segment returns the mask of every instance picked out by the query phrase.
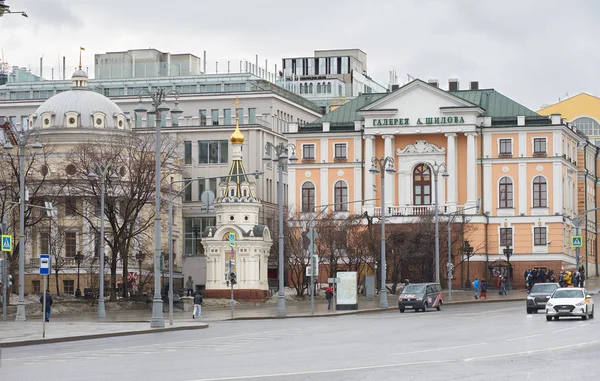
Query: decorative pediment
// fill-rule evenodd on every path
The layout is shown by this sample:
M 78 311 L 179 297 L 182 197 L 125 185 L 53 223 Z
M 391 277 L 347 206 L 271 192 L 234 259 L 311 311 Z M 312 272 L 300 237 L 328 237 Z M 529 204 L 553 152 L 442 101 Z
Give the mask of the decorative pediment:
M 432 153 L 437 154 L 444 154 L 447 150 L 443 147 L 439 147 L 433 144 L 428 143 L 426 140 L 418 140 L 413 144 L 409 145 L 401 149 L 397 149 L 397 155 L 407 155 Z

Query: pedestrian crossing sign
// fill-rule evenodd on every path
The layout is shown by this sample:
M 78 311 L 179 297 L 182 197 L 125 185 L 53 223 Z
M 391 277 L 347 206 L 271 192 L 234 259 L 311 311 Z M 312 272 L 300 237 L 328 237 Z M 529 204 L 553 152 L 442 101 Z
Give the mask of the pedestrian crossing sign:
M 1 251 L 5 251 L 8 252 L 12 251 L 12 236 L 8 235 L 2 235 L 1 238 L 2 248 L 1 246 Z
M 583 246 L 582 243 L 582 236 L 572 236 L 572 247 L 575 248 L 580 248 Z

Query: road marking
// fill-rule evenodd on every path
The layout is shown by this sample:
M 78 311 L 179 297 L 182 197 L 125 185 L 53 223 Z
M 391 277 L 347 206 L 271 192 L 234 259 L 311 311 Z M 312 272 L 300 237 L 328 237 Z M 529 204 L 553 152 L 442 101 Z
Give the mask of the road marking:
M 446 350 L 453 349 L 464 348 L 476 346 L 486 345 L 488 343 L 478 343 L 474 344 L 469 344 L 456 346 L 437 348 L 423 350 L 406 352 L 396 353 L 389 354 L 392 355 L 404 355 L 413 354 L 424 353 L 429 352 Z
M 533 335 L 526 336 L 520 337 L 518 337 L 505 340 L 508 342 L 524 339 L 540 336 L 542 335 L 540 334 L 535 334 Z
M 234 376 L 228 377 L 212 378 L 188 380 L 189 381 L 222 381 L 229 380 L 252 379 L 257 379 L 279 377 L 284 377 L 319 374 L 336 373 L 365 370 L 390 368 L 397 367 L 419 365 L 426 365 L 448 363 L 455 360 L 436 360 L 432 361 L 410 362 L 367 366 L 347 368 L 339 368 L 323 370 L 306 371 L 268 374 L 254 375 Z
M 576 326 L 572 326 L 574 327 L 570 327 L 562 329 L 551 331 L 554 333 L 566 331 L 575 329 L 576 328 L 578 327 Z
M 503 357 L 509 357 L 523 355 L 530 355 L 536 353 L 554 351 L 567 349 L 580 347 L 595 344 L 600 342 L 599 340 L 595 340 L 597 341 L 593 341 L 575 344 L 563 346 L 548 348 L 533 350 L 518 352 L 507 353 L 476 357 L 468 358 L 462 360 L 466 362 L 481 360 L 484 360 Z

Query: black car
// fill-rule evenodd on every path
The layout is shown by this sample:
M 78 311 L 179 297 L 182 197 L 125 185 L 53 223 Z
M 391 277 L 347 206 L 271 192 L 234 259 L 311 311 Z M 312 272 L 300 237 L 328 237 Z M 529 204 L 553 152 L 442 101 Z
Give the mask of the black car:
M 442 294 L 442 289 L 440 284 L 432 283 L 414 283 L 406 286 L 399 297 L 398 305 L 400 313 L 404 313 L 406 309 L 412 309 L 415 311 L 421 310 L 425 312 L 429 308 L 436 308 L 439 312 L 442 308 L 443 303 Z
M 535 283 L 531 289 L 526 299 L 526 308 L 527 314 L 532 314 L 535 310 L 536 314 L 538 310 L 545 309 L 547 301 L 556 289 L 560 288 L 560 285 L 557 283 Z

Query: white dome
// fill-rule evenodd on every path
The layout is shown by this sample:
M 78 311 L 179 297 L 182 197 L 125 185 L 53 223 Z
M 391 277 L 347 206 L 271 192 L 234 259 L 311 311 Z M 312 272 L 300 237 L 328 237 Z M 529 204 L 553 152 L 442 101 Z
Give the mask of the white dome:
M 86 87 L 87 75 L 83 70 L 77 70 L 72 77 L 74 86 L 71 90 L 60 93 L 48 99 L 37 109 L 30 122 L 33 128 L 100 128 L 130 130 L 129 122 L 120 107 L 111 100 L 103 95 L 90 90 Z

